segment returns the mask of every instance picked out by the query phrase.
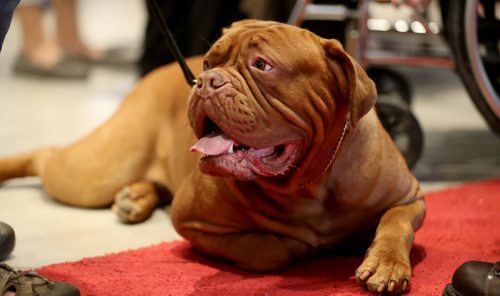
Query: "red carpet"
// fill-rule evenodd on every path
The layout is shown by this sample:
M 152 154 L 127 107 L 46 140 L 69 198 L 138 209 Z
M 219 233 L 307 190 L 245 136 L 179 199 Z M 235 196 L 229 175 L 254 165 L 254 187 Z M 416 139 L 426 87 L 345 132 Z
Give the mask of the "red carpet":
M 77 262 L 53 265 L 41 268 L 37 271 L 54 280 L 71 282 L 80 288 L 83 295 L 226 295 L 371 295 L 361 290 L 355 283 L 352 274 L 362 260 L 361 256 L 328 257 L 297 266 L 285 272 L 265 275 L 248 273 L 220 262 L 213 261 L 192 251 L 187 242 L 172 242 L 106 256 L 86 259 Z M 411 257 L 414 273 L 410 295 L 441 295 L 443 287 L 448 283 L 455 268 L 464 261 L 473 260 L 495 261 L 500 259 L 500 180 L 495 180 L 427 194 L 427 215 L 423 228 L 416 234 L 416 244 L 411 253 Z

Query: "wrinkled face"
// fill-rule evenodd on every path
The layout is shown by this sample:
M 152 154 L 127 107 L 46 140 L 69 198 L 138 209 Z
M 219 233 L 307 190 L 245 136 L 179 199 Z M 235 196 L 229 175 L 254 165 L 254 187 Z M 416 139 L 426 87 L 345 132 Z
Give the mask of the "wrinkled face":
M 199 140 L 191 149 L 205 154 L 200 161 L 201 172 L 217 176 L 234 177 L 241 180 L 250 180 L 260 177 L 270 177 L 288 174 L 298 169 L 305 154 L 315 145 L 321 145 L 322 138 L 326 137 L 336 109 L 336 104 L 333 96 L 342 95 L 337 81 L 332 78 L 319 37 L 305 30 L 275 22 L 243 21 L 235 24 L 224 32 L 223 36 L 214 44 L 205 57 L 204 70 L 199 77 L 191 93 L 189 107 L 189 122 Z

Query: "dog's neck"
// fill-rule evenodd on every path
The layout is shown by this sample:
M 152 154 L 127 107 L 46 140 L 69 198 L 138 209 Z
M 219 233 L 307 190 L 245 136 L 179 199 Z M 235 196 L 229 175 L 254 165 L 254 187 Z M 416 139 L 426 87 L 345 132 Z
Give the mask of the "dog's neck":
M 329 171 L 333 163 L 336 158 L 338 152 L 344 141 L 344 139 L 346 135 L 349 131 L 351 127 L 350 116 L 350 112 L 347 112 L 344 122 L 344 126 L 342 132 L 335 148 L 331 156 L 327 166 L 324 169 L 321 177 L 325 176 Z M 316 181 L 314 180 L 313 180 L 309 183 L 313 183 Z M 305 184 L 302 186 L 306 186 L 309 184 Z
M 328 174 L 344 142 L 346 136 L 351 130 L 351 126 L 350 113 L 348 107 L 343 107 L 338 110 L 337 115 L 334 120 L 332 136 L 328 137 L 329 141 L 322 146 L 329 150 L 320 151 L 313 151 L 312 156 L 306 156 L 304 160 L 296 171 L 289 176 L 273 178 L 272 180 L 264 179 L 256 181 L 260 186 L 265 187 L 268 192 L 271 191 L 281 194 L 294 194 L 298 192 L 307 193 L 311 193 L 322 184 L 323 180 Z M 317 169 L 322 166 L 324 168 Z

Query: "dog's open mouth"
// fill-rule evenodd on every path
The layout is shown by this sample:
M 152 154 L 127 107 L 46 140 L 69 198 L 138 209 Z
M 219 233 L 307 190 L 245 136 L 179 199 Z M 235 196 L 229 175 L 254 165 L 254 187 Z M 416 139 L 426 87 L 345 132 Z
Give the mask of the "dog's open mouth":
M 200 162 L 200 170 L 204 173 L 217 176 L 232 177 L 242 180 L 252 180 L 259 176 L 266 177 L 276 176 L 285 174 L 292 166 L 298 154 L 299 147 L 299 143 L 295 142 L 274 145 L 263 148 L 255 148 L 239 143 L 230 137 L 219 128 L 214 122 L 209 119 L 205 119 L 203 126 L 203 136 L 191 147 L 191 151 L 201 152 L 205 155 Z

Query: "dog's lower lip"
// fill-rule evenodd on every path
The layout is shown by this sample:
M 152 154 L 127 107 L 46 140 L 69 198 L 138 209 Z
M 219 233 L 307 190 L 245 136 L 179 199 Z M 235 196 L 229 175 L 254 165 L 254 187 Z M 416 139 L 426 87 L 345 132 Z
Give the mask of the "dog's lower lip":
M 205 172 L 216 175 L 220 172 L 230 172 L 236 176 L 240 176 L 239 172 L 244 172 L 245 177 L 241 180 L 249 180 L 255 177 L 270 177 L 283 175 L 293 167 L 299 151 L 300 146 L 300 142 L 294 142 L 292 143 L 282 144 L 266 148 L 258 149 L 251 148 L 247 150 L 234 151 L 233 153 L 228 152 L 217 155 L 208 155 L 203 157 L 201 166 Z M 249 177 L 251 173 L 253 177 Z

